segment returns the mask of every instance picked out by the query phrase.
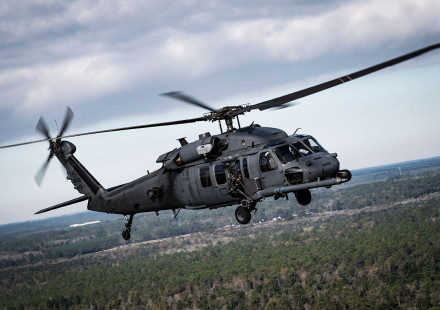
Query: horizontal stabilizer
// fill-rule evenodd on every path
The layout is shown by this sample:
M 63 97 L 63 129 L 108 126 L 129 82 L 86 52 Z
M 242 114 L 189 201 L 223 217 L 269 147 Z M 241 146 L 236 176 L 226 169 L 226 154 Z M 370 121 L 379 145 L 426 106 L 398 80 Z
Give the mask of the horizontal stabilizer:
M 39 214 L 50 211 L 67 206 L 73 204 L 88 200 L 88 197 L 86 196 L 82 196 L 77 198 L 58 204 L 54 206 L 50 207 L 40 210 L 34 214 Z
M 50 207 L 40 210 L 34 214 L 39 214 L 54 210 L 60 208 L 73 204 L 88 200 L 90 198 L 85 195 L 59 204 L 58 204 L 54 206 Z M 108 189 L 109 192 L 118 188 L 126 184 L 120 184 L 122 185 L 115 186 Z

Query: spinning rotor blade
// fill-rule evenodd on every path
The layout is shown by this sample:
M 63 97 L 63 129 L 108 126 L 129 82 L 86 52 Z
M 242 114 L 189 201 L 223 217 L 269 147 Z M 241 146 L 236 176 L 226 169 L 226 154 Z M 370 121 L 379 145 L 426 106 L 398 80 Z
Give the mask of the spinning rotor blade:
M 62 127 L 60 133 L 59 131 L 59 136 L 62 136 L 65 131 L 66 131 L 69 126 L 71 122 L 74 117 L 74 114 L 70 107 L 67 107 L 66 110 L 64 119 Z
M 77 134 L 69 135 L 58 137 L 60 139 L 73 137 L 89 135 L 96 134 L 112 132 L 123 131 L 135 129 L 158 127 L 173 125 L 177 125 L 181 124 L 192 123 L 200 121 L 206 121 L 206 117 L 200 117 L 196 118 L 182 120 L 174 121 L 159 123 L 147 124 L 135 126 L 117 128 L 105 130 L 96 131 Z
M 183 124 L 196 122 L 201 121 L 206 121 L 206 117 L 200 117 L 196 118 L 188 119 L 159 123 L 147 124 L 135 126 L 126 127 L 104 130 L 97 131 L 75 134 L 63 136 L 59 136 L 55 138 L 50 138 L 32 141 L 17 144 L 2 146 L 0 146 L 0 149 L 4 148 L 8 148 L 18 146 L 29 144 L 42 142 L 57 139 L 61 139 L 82 136 L 96 134 L 112 132 L 123 131 L 135 129 L 158 127 Z
M 50 151 L 49 155 L 47 159 L 39 170 L 34 177 L 35 181 L 39 187 L 41 185 L 42 181 L 46 172 L 48 166 L 53 156 L 53 150 L 55 143 L 59 143 L 61 139 L 60 137 L 65 131 L 69 126 L 74 115 L 70 107 L 67 107 L 61 130 L 57 138 L 57 142 L 53 142 L 50 137 L 48 127 L 42 116 L 39 121 L 36 127 L 36 130 L 42 133 L 47 139 L 45 139 L 49 141 L 50 147 L 49 146 Z
M 56 138 L 46 138 L 48 139 L 43 139 L 37 140 L 26 142 L 20 143 L 9 145 L 4 146 L 0 146 L 0 149 L 7 148 L 9 148 L 19 146 L 30 144 L 43 142 L 45 141 L 49 141 L 54 139 Z
M 198 100 L 180 92 L 171 92 L 162 94 L 203 108 L 210 111 L 212 114 L 196 118 L 159 123 L 141 125 L 89 132 L 77 134 L 62 136 L 69 125 L 73 116 L 73 112 L 68 107 L 60 134 L 55 138 L 50 138 L 49 132 L 47 126 L 41 117 L 37 125 L 37 130 L 47 138 L 39 140 L 4 146 L 0 146 L 0 149 L 35 143 L 57 139 L 57 141 L 64 138 L 128 130 L 146 128 L 192 123 L 200 121 L 226 120 L 247 112 L 257 109 L 261 111 L 272 108 L 281 108 L 288 107 L 288 103 L 347 82 L 397 64 L 416 57 L 436 49 L 440 48 L 440 42 L 390 60 L 338 78 L 307 88 L 282 96 L 265 101 L 252 105 L 245 106 L 225 107 L 217 110 L 203 103 Z
M 52 159 L 52 155 L 50 154 L 47 159 L 44 163 L 40 169 L 36 174 L 34 177 L 35 181 L 39 187 L 40 186 L 41 186 L 42 181 L 46 172 L 48 165 L 49 164 L 51 159 Z
M 241 112 L 246 112 L 254 109 L 258 109 L 261 111 L 271 108 L 284 105 L 289 102 L 308 96 L 327 89 L 372 73 L 408 60 L 414 58 L 438 48 L 440 48 L 440 43 L 438 43 L 415 51 L 390 60 L 364 69 L 317 85 L 298 91 L 253 105 L 244 108 Z
M 41 116 L 38 122 L 35 130 L 41 133 L 48 139 L 50 139 L 50 136 L 48 127 L 46 122 L 45 122 L 43 117 Z
M 9 145 L 4 146 L 0 146 L 0 149 L 5 148 L 9 148 L 19 146 L 47 141 L 53 140 L 56 138 L 51 138 L 47 124 L 43 117 L 41 116 L 36 126 L 36 131 L 39 132 L 47 138 L 43 139 L 26 142 Z M 63 124 L 62 128 L 59 135 L 61 136 L 64 132 L 69 126 L 74 116 L 74 115 L 70 107 L 67 107 Z
M 168 96 L 175 99 L 180 100 L 193 105 L 203 108 L 212 112 L 213 112 L 217 109 L 215 109 L 204 103 L 203 103 L 197 99 L 194 98 L 183 93 L 184 92 L 180 92 L 172 91 L 174 92 L 170 92 L 161 94 L 161 95 L 166 96 Z
M 375 72 L 394 65 L 419 56 L 435 49 L 440 48 L 440 43 L 438 43 L 401 56 L 373 66 L 361 70 L 317 85 L 304 89 L 279 97 L 275 98 L 252 105 L 232 107 L 227 113 L 224 113 L 222 117 L 214 118 L 217 119 L 230 119 L 234 117 L 253 110 L 258 109 L 262 111 L 273 108 L 285 108 L 290 105 L 286 105 L 291 102 L 327 89 Z M 163 94 L 207 109 L 214 113 L 220 111 L 221 109 L 216 110 L 204 104 L 193 98 L 178 92 L 173 92 L 169 93 Z
M 260 107 L 249 106 L 245 106 L 244 108 L 236 110 L 231 113 L 230 112 L 229 118 L 232 118 L 242 114 L 250 111 L 257 108 L 261 111 L 268 109 L 278 110 L 283 109 L 290 107 L 295 106 L 299 104 L 298 102 L 287 102 L 289 103 L 285 103 L 278 105 L 271 105 L 264 108 Z

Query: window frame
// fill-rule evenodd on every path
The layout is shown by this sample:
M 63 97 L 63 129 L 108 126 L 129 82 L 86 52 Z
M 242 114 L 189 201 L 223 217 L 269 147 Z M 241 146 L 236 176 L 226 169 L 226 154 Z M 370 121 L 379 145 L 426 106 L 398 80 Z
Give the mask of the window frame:
M 264 173 L 272 171 L 277 171 L 278 169 L 278 164 L 277 159 L 278 161 L 276 154 L 274 157 L 274 155 L 270 149 L 266 150 L 264 150 L 259 153 L 258 159 L 258 163 L 259 169 L 261 173 Z M 261 161 L 262 155 L 266 153 L 268 153 L 268 154 L 275 164 L 275 167 L 270 168 L 272 169 L 264 170 L 264 171 L 260 168 L 262 168 Z M 270 159 L 269 160 L 270 162 Z

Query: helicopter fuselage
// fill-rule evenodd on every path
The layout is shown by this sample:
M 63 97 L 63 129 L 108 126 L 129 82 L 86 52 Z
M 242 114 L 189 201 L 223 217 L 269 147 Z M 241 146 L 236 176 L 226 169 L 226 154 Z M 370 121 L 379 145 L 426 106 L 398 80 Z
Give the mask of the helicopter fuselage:
M 268 196 L 283 197 L 289 192 L 297 192 L 307 190 L 314 187 L 329 186 L 347 181 L 347 179 L 338 178 L 339 164 L 335 154 L 329 154 L 313 137 L 304 135 L 287 135 L 283 130 L 252 125 L 244 128 L 213 136 L 208 133 L 200 135 L 200 139 L 189 144 L 181 138 L 181 147 L 160 156 L 157 161 L 163 165 L 161 168 L 138 179 L 117 188 L 100 197 L 89 199 L 88 209 L 97 211 L 129 215 L 141 212 L 157 212 L 165 210 L 216 208 L 239 204 L 253 208 L 256 202 Z

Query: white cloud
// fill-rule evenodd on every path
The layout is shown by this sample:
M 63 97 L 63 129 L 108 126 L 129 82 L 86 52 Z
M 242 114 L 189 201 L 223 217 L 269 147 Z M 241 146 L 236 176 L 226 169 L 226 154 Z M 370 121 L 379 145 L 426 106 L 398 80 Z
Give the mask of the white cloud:
M 0 103 L 0 110 L 13 109 L 21 112 L 39 112 L 55 104 L 77 104 L 105 98 L 121 91 L 134 91 L 148 84 L 159 84 L 171 80 L 182 83 L 191 80 L 198 84 L 211 74 L 244 68 L 248 65 L 290 63 L 334 53 L 396 45 L 404 45 L 406 41 L 417 40 L 421 35 L 438 34 L 440 30 L 439 1 L 385 0 L 338 2 L 322 5 L 318 11 L 299 9 L 292 2 L 261 3 L 249 7 L 230 2 L 188 1 L 172 5 L 165 1 L 146 2 L 140 1 L 68 1 L 32 1 L 28 4 L 6 4 L 0 12 L 1 37 L 6 39 L 0 46 L 0 87 L 3 99 Z
M 269 58 L 278 60 L 283 59 L 291 62 L 314 57 L 331 52 L 342 52 L 351 49 L 370 48 L 416 38 L 422 33 L 438 33 L 440 29 L 440 20 L 437 15 L 440 10 L 440 1 L 385 1 L 354 1 L 343 5 L 333 10 L 324 12 L 320 15 L 304 16 L 292 19 L 288 17 L 273 19 L 269 18 L 239 22 L 226 26 L 225 32 L 232 42 L 244 49 L 258 51 L 257 55 L 265 60 Z M 249 59 L 256 54 L 248 53 Z
M 124 87 L 124 73 L 119 68 L 112 64 L 111 56 L 103 55 L 91 55 L 88 57 L 74 58 L 63 61 L 26 68 L 11 70 L 0 75 L 0 85 L 13 85 L 22 91 L 17 93 L 20 104 L 14 105 L 16 112 L 30 112 L 41 111 L 45 106 L 59 103 L 66 104 L 70 104 L 88 100 L 92 98 L 102 96 L 102 94 L 115 92 Z M 11 101 L 4 101 L 0 104 L 5 105 L 11 104 Z

